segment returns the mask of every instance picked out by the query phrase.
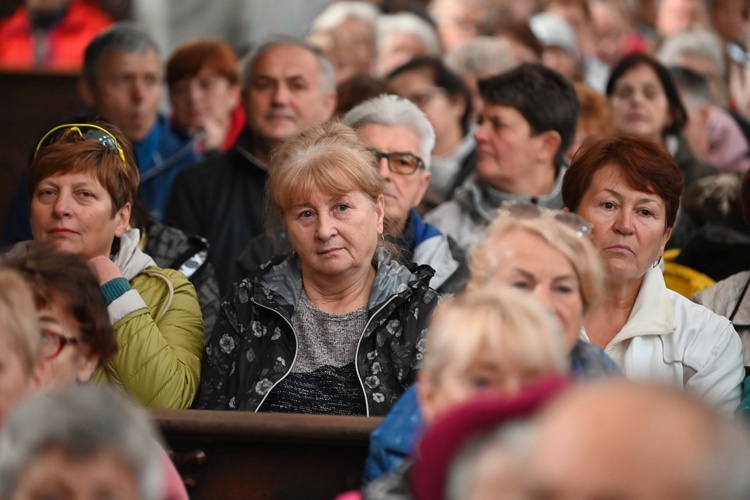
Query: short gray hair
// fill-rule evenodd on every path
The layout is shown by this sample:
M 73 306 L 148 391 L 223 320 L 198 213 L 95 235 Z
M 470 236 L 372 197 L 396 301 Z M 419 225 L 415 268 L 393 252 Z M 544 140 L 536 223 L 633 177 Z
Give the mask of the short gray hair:
M 483 36 L 470 39 L 449 53 L 444 58 L 445 65 L 456 74 L 463 75 L 470 74 L 482 78 L 496 75 L 511 69 L 519 64 L 512 52 L 510 44 L 506 39 L 494 37 Z
M 716 64 L 717 72 L 720 79 L 724 81 L 726 77 L 726 69 L 723 45 L 719 36 L 709 30 L 701 29 L 693 29 L 677 33 L 666 38 L 656 54 L 657 59 L 666 66 L 676 66 L 681 65 L 679 58 L 683 55 L 695 55 L 708 58 Z
M 426 21 L 415 14 L 408 12 L 401 12 L 394 14 L 388 14 L 380 16 L 377 21 L 377 38 L 379 46 L 385 36 L 393 32 L 406 33 L 417 37 L 423 45 L 428 55 L 439 57 L 441 54 L 441 47 L 438 35 L 434 27 Z
M 75 458 L 88 458 L 106 450 L 114 451 L 123 462 L 133 471 L 141 498 L 145 500 L 156 500 L 161 492 L 163 480 L 163 464 L 155 430 L 145 411 L 136 407 L 112 389 L 105 389 L 86 385 L 76 386 L 30 398 L 20 404 L 14 410 L 0 433 L 0 497 L 12 498 L 20 477 L 26 467 L 51 447 L 60 447 L 67 454 Z
M 404 98 L 394 95 L 385 94 L 369 99 L 350 110 L 342 119 L 343 123 L 355 129 L 371 124 L 387 126 L 404 126 L 416 134 L 419 140 L 419 155 L 425 163 L 425 168 L 429 170 L 431 154 L 435 144 L 435 132 L 427 117 L 414 103 Z
M 320 89 L 322 95 L 328 94 L 336 92 L 335 74 L 333 64 L 319 47 L 301 38 L 286 36 L 274 36 L 261 43 L 258 47 L 253 50 L 247 58 L 243 70 L 243 89 L 248 90 L 250 82 L 252 69 L 255 62 L 266 51 L 279 46 L 294 46 L 299 47 L 312 53 L 316 58 L 318 62 L 320 74 Z
M 135 22 L 123 21 L 114 24 L 97 35 L 87 46 L 84 53 L 83 76 L 91 83 L 95 83 L 102 59 L 107 55 L 114 52 L 137 53 L 144 53 L 152 50 L 159 55 L 159 48 L 152 36 L 141 26 Z
M 369 24 L 374 28 L 377 20 L 380 14 L 377 8 L 373 4 L 362 1 L 340 1 L 331 4 L 313 20 L 310 31 L 313 32 L 331 30 L 336 28 L 348 19 L 352 18 L 363 21 Z

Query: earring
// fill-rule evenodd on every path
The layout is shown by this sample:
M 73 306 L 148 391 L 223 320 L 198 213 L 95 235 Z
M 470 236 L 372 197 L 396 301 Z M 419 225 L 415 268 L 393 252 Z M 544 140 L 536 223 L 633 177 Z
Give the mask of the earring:
M 662 257 L 663 256 L 659 256 L 658 260 L 654 263 L 652 267 L 655 268 L 660 264 Z

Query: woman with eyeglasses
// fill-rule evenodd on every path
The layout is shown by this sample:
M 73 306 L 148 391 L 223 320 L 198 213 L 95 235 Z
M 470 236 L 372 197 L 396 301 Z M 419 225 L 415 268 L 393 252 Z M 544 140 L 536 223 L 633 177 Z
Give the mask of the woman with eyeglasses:
M 488 226 L 486 238 L 473 252 L 470 266 L 471 276 L 466 292 L 496 287 L 514 287 L 556 317 L 559 324 L 558 334 L 567 370 L 574 378 L 589 380 L 619 375 L 620 371 L 612 360 L 598 348 L 579 338 L 584 320 L 601 295 L 603 276 L 600 262 L 589 237 L 592 228 L 586 221 L 571 213 L 547 210 L 525 202 L 504 202 L 495 220 Z M 500 362 L 493 370 L 483 371 L 475 366 L 474 372 L 462 377 L 446 373 L 438 377 L 422 376 L 418 385 L 403 396 L 383 423 L 371 436 L 370 453 L 365 467 L 364 480 L 369 482 L 399 466 L 404 457 L 411 454 L 423 427 L 423 415 L 427 418 L 438 401 L 447 406 L 455 405 L 476 392 L 499 389 L 494 381 L 499 373 L 507 375 L 519 370 L 524 359 L 519 357 L 514 364 Z M 540 349 L 528 351 L 529 356 L 538 355 Z M 466 332 L 456 331 L 459 337 Z
M 117 353 L 117 344 L 114 331 L 110 323 L 106 302 L 96 277 L 83 258 L 78 255 L 58 252 L 50 245 L 31 241 L 26 247 L 24 252 L 19 252 L 2 262 L 2 267 L 14 269 L 22 276 L 33 292 L 41 327 L 41 363 L 45 365 L 45 385 L 50 388 L 63 388 L 75 382 L 83 383 L 92 380 L 95 370 L 105 366 Z
M 288 236 L 292 252 L 270 261 L 255 273 L 233 285 L 230 295 L 222 302 L 220 318 L 206 348 L 201 386 L 197 401 L 199 408 L 275 412 L 382 416 L 415 379 L 425 347 L 426 322 L 439 297 L 428 285 L 434 271 L 425 265 L 410 270 L 394 259 L 384 238 L 384 181 L 377 168 L 375 158 L 351 128 L 336 122 L 309 129 L 281 145 L 271 156 L 266 195 Z
M 565 207 L 593 224 L 592 239 L 605 268 L 605 286 L 601 299 L 587 314 L 583 338 L 600 347 L 617 362 L 625 375 L 631 378 L 655 380 L 679 387 L 713 404 L 725 412 L 734 412 L 739 402 L 744 371 L 740 339 L 728 320 L 666 288 L 659 265 L 676 220 L 683 183 L 679 168 L 667 150 L 654 140 L 632 136 L 616 136 L 586 141 L 576 153 L 563 180 L 562 195 Z
M 31 224 L 34 241 L 47 243 L 60 253 L 72 253 L 83 257 L 97 277 L 109 314 L 109 321 L 115 333 L 118 352 L 104 367 L 101 377 L 120 387 L 146 407 L 189 408 L 197 391 L 203 342 L 203 321 L 194 288 L 181 272 L 158 268 L 150 257 L 139 250 L 140 231 L 128 228 L 134 195 L 138 189 L 139 175 L 130 146 L 113 126 L 101 124 L 66 124 L 50 130 L 38 144 L 28 175 L 28 189 L 31 201 Z M 62 329 L 59 333 L 70 339 L 71 348 L 85 353 L 90 346 L 73 342 L 80 339 L 64 333 L 66 317 L 55 317 Z M 11 254 L 22 254 L 27 250 L 28 241 L 13 247 Z M 88 372 L 99 364 L 82 361 Z M 109 348 L 102 352 L 103 359 L 111 352 Z M 67 346 L 63 345 L 60 352 L 66 352 Z

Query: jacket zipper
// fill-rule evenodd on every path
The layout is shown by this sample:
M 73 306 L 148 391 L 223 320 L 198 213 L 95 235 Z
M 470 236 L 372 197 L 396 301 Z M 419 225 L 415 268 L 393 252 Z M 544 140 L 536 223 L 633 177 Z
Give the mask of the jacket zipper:
M 365 401 L 366 409 L 366 416 L 370 417 L 369 404 L 365 387 L 358 369 L 358 355 L 361 342 L 368 327 L 374 318 L 391 302 L 395 299 L 397 295 L 393 295 L 369 318 L 360 336 L 355 353 L 355 369 L 360 386 L 362 390 Z M 254 412 L 258 411 L 272 390 L 285 379 L 292 370 L 297 358 L 299 341 L 295 330 L 291 323 L 280 313 L 272 308 L 261 304 L 252 299 L 250 300 L 258 306 L 274 313 L 281 317 L 290 328 L 295 338 L 295 352 L 293 360 L 289 368 L 282 378 L 277 381 L 268 391 L 256 408 Z
M 366 416 L 369 417 L 370 416 L 369 405 L 368 399 L 365 387 L 360 375 L 358 367 L 358 355 L 361 342 L 367 329 L 369 325 L 376 316 L 392 301 L 398 296 L 394 294 L 369 318 L 362 332 L 358 341 L 357 348 L 355 352 L 355 370 L 365 399 L 366 409 Z
M 281 313 L 270 307 L 261 304 L 252 299 L 251 300 L 253 303 L 260 307 L 270 311 L 279 316 L 288 324 L 295 338 L 295 353 L 291 365 L 284 375 L 268 390 L 263 398 L 254 411 L 256 414 L 272 390 L 285 379 L 292 370 L 297 358 L 299 342 L 296 332 L 290 322 Z

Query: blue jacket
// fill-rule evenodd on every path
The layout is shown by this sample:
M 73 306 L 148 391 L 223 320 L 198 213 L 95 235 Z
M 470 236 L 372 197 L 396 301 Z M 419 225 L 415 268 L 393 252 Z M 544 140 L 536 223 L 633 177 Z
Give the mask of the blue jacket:
M 153 128 L 143 140 L 133 144 L 138 161 L 141 178 L 140 183 L 140 195 L 156 219 L 161 222 L 163 219 L 165 207 L 171 191 L 172 184 L 177 174 L 185 167 L 199 162 L 202 157 L 197 151 L 195 139 L 185 135 L 173 128 L 165 116 L 159 115 Z

